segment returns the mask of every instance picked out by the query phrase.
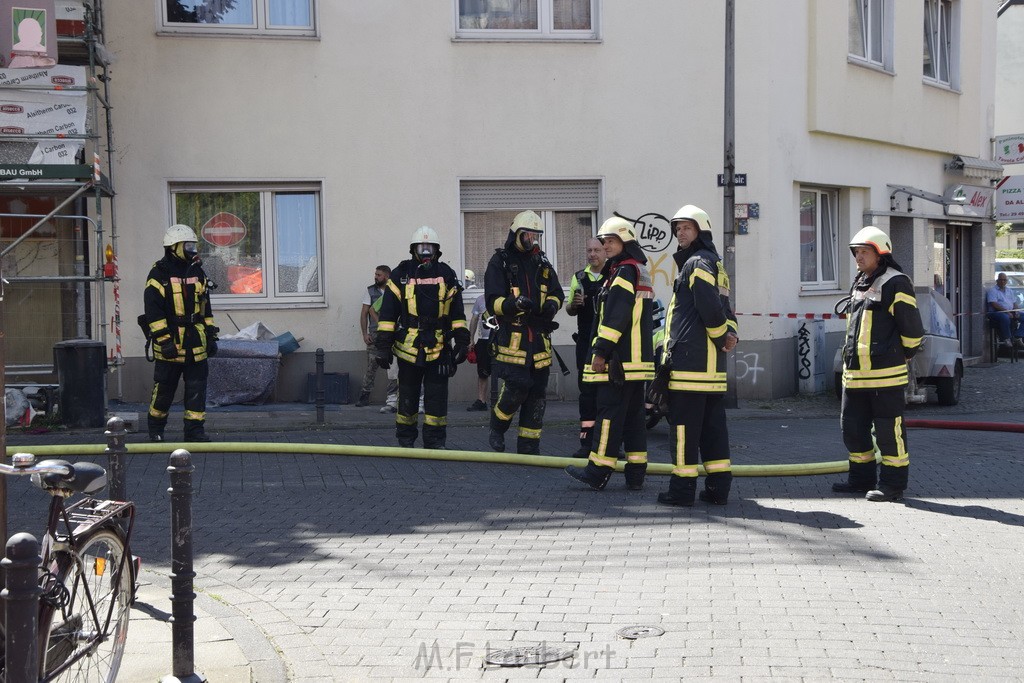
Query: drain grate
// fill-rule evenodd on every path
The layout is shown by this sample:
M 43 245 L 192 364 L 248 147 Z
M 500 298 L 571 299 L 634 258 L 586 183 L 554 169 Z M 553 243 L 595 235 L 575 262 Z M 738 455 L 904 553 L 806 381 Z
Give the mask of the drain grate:
M 508 667 L 544 664 L 560 661 L 570 658 L 574 655 L 574 650 L 553 648 L 541 645 L 536 646 L 512 648 L 488 653 L 485 659 L 486 663 L 499 666 Z
M 664 629 L 654 626 L 629 626 L 618 630 L 616 634 L 622 638 L 632 640 L 634 639 L 661 636 L 665 633 Z

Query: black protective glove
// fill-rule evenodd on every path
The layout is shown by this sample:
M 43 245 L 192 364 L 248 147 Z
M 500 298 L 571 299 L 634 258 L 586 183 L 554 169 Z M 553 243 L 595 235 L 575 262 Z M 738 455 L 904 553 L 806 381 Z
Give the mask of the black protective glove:
M 178 357 L 178 351 L 173 339 L 169 338 L 158 344 L 162 358 L 165 360 L 170 360 Z
M 467 359 L 469 351 L 469 347 L 470 346 L 456 343 L 453 350 L 453 362 L 457 365 L 462 363 Z
M 206 326 L 205 330 L 207 343 L 207 357 L 215 357 L 218 351 L 219 332 L 219 328 L 211 325 L 212 326 Z
M 389 369 L 394 359 L 394 354 L 390 347 L 389 348 L 383 349 L 378 348 L 378 353 L 376 360 L 377 365 L 382 369 Z
M 558 305 L 556 301 L 552 300 L 547 300 L 542 309 L 542 317 L 549 321 L 553 320 L 558 311 Z
M 532 312 L 537 307 L 533 300 L 526 296 L 520 295 L 515 299 L 513 303 L 516 310 L 521 312 L 528 313 Z

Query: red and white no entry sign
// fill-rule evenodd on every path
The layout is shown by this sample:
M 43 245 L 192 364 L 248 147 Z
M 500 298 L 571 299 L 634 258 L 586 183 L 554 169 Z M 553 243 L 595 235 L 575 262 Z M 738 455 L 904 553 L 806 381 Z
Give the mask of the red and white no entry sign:
M 245 225 L 240 218 L 230 212 L 220 212 L 209 219 L 201 229 L 201 235 L 204 240 L 213 245 L 223 247 L 228 247 L 236 245 L 245 237 L 247 230 Z

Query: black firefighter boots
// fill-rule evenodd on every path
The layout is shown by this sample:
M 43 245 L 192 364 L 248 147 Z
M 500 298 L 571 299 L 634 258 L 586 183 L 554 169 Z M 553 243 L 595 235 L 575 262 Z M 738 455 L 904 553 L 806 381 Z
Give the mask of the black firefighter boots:
M 832 488 L 833 492 L 843 494 L 864 494 L 874 489 L 874 485 L 862 484 L 857 484 L 847 481 L 845 482 L 837 482 L 832 484 Z
M 647 468 L 647 463 L 626 463 L 624 466 L 624 472 L 627 490 L 642 490 Z
M 673 475 L 670 479 L 669 491 L 658 494 L 657 502 L 664 505 L 684 507 L 693 507 L 697 482 L 696 477 L 682 477 Z
M 903 491 L 892 487 L 882 485 L 875 489 L 871 490 L 866 493 L 866 500 L 873 502 L 893 502 L 901 500 L 903 496 Z
M 726 505 L 728 501 L 728 497 L 731 487 L 731 478 L 724 481 L 714 481 L 710 476 L 705 482 L 705 487 L 698 495 L 700 501 L 716 505 Z M 711 476 L 723 476 L 720 474 Z
M 613 468 L 599 466 L 589 461 L 585 467 L 573 466 L 569 466 L 565 468 L 565 472 L 572 478 L 589 486 L 593 489 L 599 491 L 603 490 L 606 486 L 614 470 Z
M 497 452 L 504 452 L 505 446 L 504 432 L 498 430 L 492 427 L 490 430 L 488 438 L 488 442 L 491 448 Z

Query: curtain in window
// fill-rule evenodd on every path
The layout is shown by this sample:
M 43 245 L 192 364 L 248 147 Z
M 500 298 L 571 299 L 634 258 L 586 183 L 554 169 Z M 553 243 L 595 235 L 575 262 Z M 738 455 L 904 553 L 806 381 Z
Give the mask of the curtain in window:
M 818 281 L 817 256 L 817 193 L 800 191 L 800 246 L 801 282 L 814 282 Z
M 820 196 L 821 204 L 821 228 L 820 232 L 821 248 L 821 280 L 827 282 L 836 281 L 837 235 L 837 228 L 835 224 L 834 213 L 835 209 L 831 195 L 823 192 Z
M 558 30 L 588 30 L 592 29 L 591 20 L 591 8 L 592 0 L 553 0 L 553 29 Z
M 502 247 L 507 239 L 509 227 L 513 219 L 520 210 L 469 212 L 463 213 L 464 227 L 464 268 L 474 271 L 478 285 L 482 286 L 487 264 L 496 249 Z M 442 244 L 442 250 L 445 254 L 444 260 L 452 263 L 453 256 L 457 253 L 457 246 L 453 245 L 449 248 Z
M 849 53 L 864 58 L 867 56 L 866 47 L 866 35 L 864 31 L 865 21 L 864 17 L 865 9 L 865 0 L 849 0 L 849 22 L 848 31 Z
M 554 212 L 555 234 L 555 266 L 560 282 L 567 294 L 569 284 L 572 274 L 586 266 L 586 241 L 593 236 L 593 213 L 589 211 L 578 211 L 576 212 Z
M 499 29 L 504 30 L 535 30 L 539 27 L 537 0 L 459 0 L 459 28 Z
M 319 258 L 316 195 L 312 193 L 278 193 L 274 196 L 277 249 L 277 293 L 320 293 Z
M 269 26 L 312 27 L 310 0 L 267 0 L 268 4 Z

